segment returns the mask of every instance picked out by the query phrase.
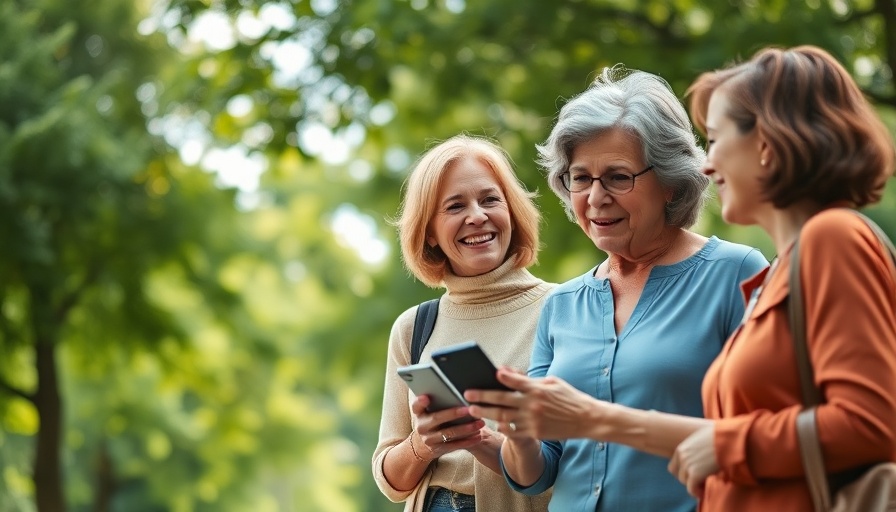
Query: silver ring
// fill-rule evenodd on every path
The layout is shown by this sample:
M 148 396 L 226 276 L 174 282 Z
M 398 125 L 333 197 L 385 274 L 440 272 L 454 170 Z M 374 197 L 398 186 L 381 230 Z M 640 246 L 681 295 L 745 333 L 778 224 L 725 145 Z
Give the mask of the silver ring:
M 449 442 L 450 438 L 448 437 L 443 433 L 442 432 L 441 436 L 443 440 L 443 443 L 445 443 Z
M 508 424 L 511 431 L 517 431 L 517 426 L 514 421 L 513 423 L 512 421 Z

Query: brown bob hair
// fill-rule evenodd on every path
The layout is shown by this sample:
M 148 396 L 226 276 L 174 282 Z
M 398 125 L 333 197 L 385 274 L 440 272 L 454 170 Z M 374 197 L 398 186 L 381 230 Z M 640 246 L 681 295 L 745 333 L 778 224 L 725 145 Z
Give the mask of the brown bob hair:
M 514 172 L 508 155 L 501 147 L 487 138 L 461 134 L 448 139 L 428 150 L 418 161 L 407 179 L 399 217 L 395 224 L 398 229 L 404 264 L 411 273 L 428 286 L 437 287 L 441 284 L 445 275 L 450 269 L 449 261 L 440 248 L 429 246 L 426 242 L 430 223 L 436 213 L 439 193 L 446 173 L 455 162 L 467 157 L 475 158 L 491 170 L 506 199 L 513 228 L 507 257 L 516 255 L 515 267 L 524 268 L 536 263 L 539 246 L 539 231 L 540 213 L 532 200 L 536 194 L 526 190 Z
M 701 74 L 687 91 L 694 123 L 701 132 L 706 133 L 706 116 L 710 98 L 715 91 L 723 91 L 728 97 L 730 106 L 727 114 L 744 134 L 758 128 L 772 151 L 772 172 L 765 182 L 765 199 L 780 209 L 802 200 L 811 200 L 823 206 L 836 201 L 847 201 L 857 208 L 880 201 L 887 178 L 892 176 L 896 154 L 891 135 L 857 85 L 841 64 L 828 53 L 817 47 L 805 45 L 788 49 L 768 48 L 760 50 L 749 61 L 721 70 Z

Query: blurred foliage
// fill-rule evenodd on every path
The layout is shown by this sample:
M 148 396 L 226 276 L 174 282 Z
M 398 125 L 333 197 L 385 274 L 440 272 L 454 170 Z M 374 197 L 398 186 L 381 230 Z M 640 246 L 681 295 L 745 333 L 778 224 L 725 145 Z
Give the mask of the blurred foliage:
M 553 282 L 569 279 L 603 257 L 566 217 L 533 163 L 536 143 L 543 141 L 561 104 L 586 87 L 599 68 L 620 63 L 662 75 L 680 95 L 697 75 L 770 45 L 817 44 L 840 57 L 896 132 L 896 3 L 890 1 L 526 0 L 359 0 L 353 1 L 169 0 L 165 2 L 13 0 L 0 4 L 0 283 L 0 511 L 47 511 L 54 498 L 74 511 L 400 511 L 379 495 L 369 468 L 379 421 L 386 344 L 393 319 L 404 309 L 439 293 L 411 279 L 401 265 L 391 219 L 397 210 L 401 185 L 415 158 L 434 143 L 462 131 L 495 137 L 509 150 L 527 187 L 541 191 L 545 246 L 535 273 Z M 32 478 L 38 446 L 52 441 L 53 425 L 60 426 L 58 454 L 64 492 L 38 500 L 44 481 Z M 725 226 L 712 204 L 696 230 L 759 247 L 771 258 L 771 244 L 758 228 Z M 896 193 L 891 185 L 883 202 L 869 211 L 891 235 L 896 234 Z M 238 186 L 226 176 L 224 161 L 248 184 Z M 56 388 L 62 402 L 40 400 Z M 380 239 L 363 246 L 365 228 Z M 264 171 L 252 186 L 253 165 Z

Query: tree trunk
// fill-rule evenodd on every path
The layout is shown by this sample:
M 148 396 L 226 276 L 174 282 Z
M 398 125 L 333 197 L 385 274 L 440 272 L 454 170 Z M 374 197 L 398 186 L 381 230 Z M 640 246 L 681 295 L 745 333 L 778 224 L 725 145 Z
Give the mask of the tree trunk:
M 63 493 L 61 462 L 61 437 L 62 415 L 54 341 L 47 334 L 47 325 L 36 330 L 36 363 L 38 383 L 34 401 L 39 419 L 39 428 L 37 436 L 34 466 L 34 480 L 37 512 L 65 512 L 65 501 Z
M 111 504 L 116 488 L 116 484 L 112 465 L 112 461 L 107 442 L 104 440 L 100 442 L 99 452 L 96 464 L 96 487 L 94 501 L 93 512 L 109 512 L 111 509 Z

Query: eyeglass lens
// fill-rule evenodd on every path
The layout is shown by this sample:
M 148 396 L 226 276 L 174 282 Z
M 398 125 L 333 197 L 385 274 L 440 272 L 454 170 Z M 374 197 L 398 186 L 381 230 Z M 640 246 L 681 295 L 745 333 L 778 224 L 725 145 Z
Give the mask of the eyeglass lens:
M 626 192 L 632 189 L 634 181 L 634 175 L 624 172 L 612 172 L 599 177 L 593 177 L 585 173 L 566 173 L 564 183 L 570 192 L 581 192 L 591 188 L 594 180 L 598 180 L 606 191 L 613 192 Z
M 577 193 L 586 191 L 591 188 L 595 180 L 599 181 L 604 189 L 609 192 L 619 194 L 628 192 L 633 189 L 636 177 L 641 175 L 650 170 L 654 166 L 649 166 L 638 174 L 634 174 L 624 171 L 612 171 L 598 177 L 594 177 L 587 173 L 583 172 L 568 172 L 561 175 L 561 179 L 565 187 L 571 192 Z

